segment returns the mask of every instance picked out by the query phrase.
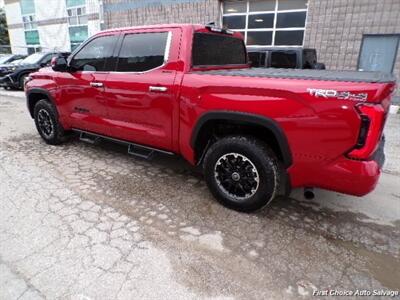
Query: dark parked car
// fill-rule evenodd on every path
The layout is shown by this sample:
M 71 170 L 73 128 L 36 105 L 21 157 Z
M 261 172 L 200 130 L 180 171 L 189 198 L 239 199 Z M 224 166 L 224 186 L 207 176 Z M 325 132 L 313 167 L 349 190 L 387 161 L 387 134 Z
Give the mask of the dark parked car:
M 4 55 L 0 55 L 0 68 L 1 66 L 1 65 L 8 64 L 16 60 L 25 58 L 26 57 L 25 55 L 11 54 L 2 54 Z
M 39 52 L 31 55 L 22 60 L 19 64 L 10 64 L 4 65 L 0 67 L 0 86 L 6 88 L 23 89 L 24 83 L 25 78 L 31 73 L 36 71 L 42 67 L 49 66 L 51 61 L 52 57 L 59 55 L 67 56 L 70 53 L 58 52 Z
M 309 69 L 325 69 L 325 64 L 317 62 L 317 54 L 315 49 L 308 48 L 292 47 L 285 48 L 279 47 L 266 47 L 264 48 L 249 48 L 248 51 L 249 58 L 252 67 L 270 68 L 268 67 L 277 68 Z

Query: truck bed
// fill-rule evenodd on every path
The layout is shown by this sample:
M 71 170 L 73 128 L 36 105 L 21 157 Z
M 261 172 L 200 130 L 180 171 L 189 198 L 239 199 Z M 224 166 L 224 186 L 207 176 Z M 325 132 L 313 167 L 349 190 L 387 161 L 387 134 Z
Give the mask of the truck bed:
M 249 68 L 245 69 L 214 70 L 206 71 L 197 71 L 196 74 L 208 74 L 226 76 L 258 77 L 293 79 L 311 80 L 330 81 L 357 82 L 382 83 L 394 82 L 396 79 L 392 74 L 380 72 L 348 71 L 319 70 L 303 69 L 288 69 L 266 68 Z

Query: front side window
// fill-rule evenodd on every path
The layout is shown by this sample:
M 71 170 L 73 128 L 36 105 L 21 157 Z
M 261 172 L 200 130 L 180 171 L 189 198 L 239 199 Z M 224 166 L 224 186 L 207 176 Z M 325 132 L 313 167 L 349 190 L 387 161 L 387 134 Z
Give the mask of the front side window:
M 303 44 L 308 0 L 253 0 L 241 1 L 225 0 L 223 4 L 222 19 L 223 25 L 235 31 L 241 32 L 245 36 L 245 41 L 248 46 L 302 46 Z
M 117 38 L 117 36 L 113 35 L 109 35 L 96 38 L 92 40 L 81 49 L 73 58 L 70 63 L 71 68 L 76 71 L 111 71 L 106 69 L 106 60 L 112 56 L 114 48 Z
M 161 32 L 157 33 L 149 33 L 127 34 L 124 38 L 118 60 L 117 67 L 117 71 L 122 72 L 142 72 L 151 70 L 163 65 L 165 60 L 168 59 L 165 55 L 167 51 L 166 50 L 169 33 L 167 32 Z
M 192 55 L 193 59 L 193 66 L 210 66 L 233 65 L 241 65 L 247 63 L 247 56 L 245 46 L 242 39 L 227 35 L 204 33 L 195 33 L 194 35 Z

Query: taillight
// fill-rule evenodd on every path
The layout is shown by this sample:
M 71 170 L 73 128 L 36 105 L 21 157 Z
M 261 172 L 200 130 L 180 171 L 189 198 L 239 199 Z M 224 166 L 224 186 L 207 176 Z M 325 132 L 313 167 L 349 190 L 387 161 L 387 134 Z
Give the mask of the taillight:
M 375 151 L 379 143 L 382 133 L 384 123 L 385 115 L 385 111 L 381 105 L 376 105 L 362 104 L 356 107 L 359 112 L 361 117 L 361 126 L 357 143 L 356 147 L 348 153 L 348 157 L 355 159 L 364 160 L 369 158 Z

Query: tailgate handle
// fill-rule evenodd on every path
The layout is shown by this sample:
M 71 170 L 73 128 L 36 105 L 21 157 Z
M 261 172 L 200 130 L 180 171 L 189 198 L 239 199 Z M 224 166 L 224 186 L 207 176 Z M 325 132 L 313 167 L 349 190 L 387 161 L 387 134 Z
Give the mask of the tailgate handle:
M 92 82 L 91 81 L 90 86 L 94 87 L 99 88 L 104 86 L 104 84 L 100 82 Z
M 150 86 L 149 89 L 150 92 L 165 92 L 169 89 L 167 87 L 159 86 Z

